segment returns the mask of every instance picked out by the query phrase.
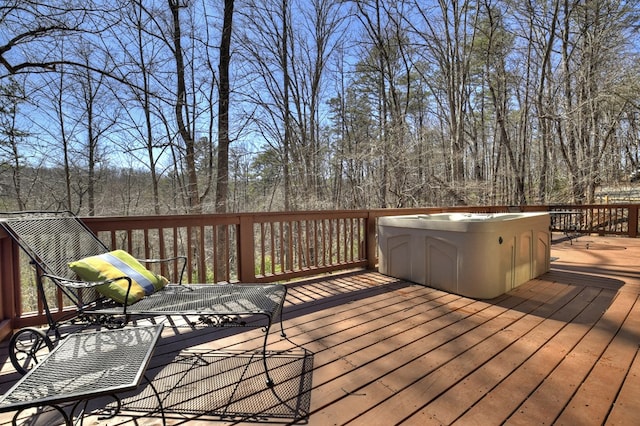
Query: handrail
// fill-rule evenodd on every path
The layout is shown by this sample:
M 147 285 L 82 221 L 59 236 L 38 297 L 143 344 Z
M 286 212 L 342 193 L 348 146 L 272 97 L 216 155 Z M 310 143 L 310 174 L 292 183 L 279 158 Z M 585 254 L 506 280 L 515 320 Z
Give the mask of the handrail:
M 576 233 L 637 237 L 639 204 L 600 204 L 596 205 L 499 206 L 324 211 L 187 215 L 112 217 L 84 217 L 84 221 L 109 247 L 125 249 L 140 258 L 167 258 L 182 254 L 188 257 L 186 282 L 279 282 L 333 271 L 357 268 L 375 269 L 377 264 L 376 218 L 384 216 L 407 214 L 428 214 L 444 212 L 478 212 L 482 213 L 550 211 L 563 214 L 553 214 L 552 231 L 569 231 Z M 13 330 L 25 326 L 44 323 L 44 318 L 34 289 L 33 278 L 17 246 L 0 229 L 0 340 Z M 166 276 L 177 276 L 176 271 L 162 270 Z

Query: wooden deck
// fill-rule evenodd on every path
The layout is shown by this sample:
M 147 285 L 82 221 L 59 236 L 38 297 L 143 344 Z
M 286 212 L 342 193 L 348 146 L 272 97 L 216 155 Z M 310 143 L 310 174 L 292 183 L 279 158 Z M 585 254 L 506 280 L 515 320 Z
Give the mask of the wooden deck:
M 260 348 L 262 330 L 191 330 L 166 327 L 148 373 L 165 401 L 167 424 L 234 424 L 385 425 L 488 425 L 507 424 L 626 425 L 636 423 L 640 406 L 640 260 L 640 239 L 584 236 L 573 242 L 557 242 L 553 245 L 551 271 L 494 300 L 474 300 L 388 277 L 372 271 L 356 271 L 290 284 L 284 316 L 285 340 L 272 327 L 268 358 L 277 386 L 265 391 L 259 360 L 240 350 Z M 159 414 L 136 410 L 136 396 L 128 399 L 134 411 L 109 420 L 85 419 L 85 424 L 131 424 L 131 414 L 142 425 L 160 425 Z M 0 379 L 3 392 L 18 377 L 5 362 Z M 226 373 L 236 370 L 246 378 L 238 387 L 224 382 Z M 203 360 L 177 370 L 172 368 L 178 357 Z M 229 389 L 226 405 L 207 399 L 222 393 Z M 46 411 L 38 415 L 45 424 L 55 423 Z M 0 415 L 0 425 L 10 422 L 12 413 Z M 141 407 L 155 404 L 137 400 Z M 1 357 L 6 360 L 6 343 Z

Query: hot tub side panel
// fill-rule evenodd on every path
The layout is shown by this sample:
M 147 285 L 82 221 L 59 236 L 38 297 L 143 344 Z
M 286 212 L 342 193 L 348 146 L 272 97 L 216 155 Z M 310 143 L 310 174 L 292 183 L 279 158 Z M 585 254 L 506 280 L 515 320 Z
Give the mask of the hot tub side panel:
M 534 269 L 532 279 L 537 277 L 549 271 L 550 269 L 550 258 L 551 238 L 551 234 L 548 227 L 545 229 L 539 229 L 536 231 L 536 235 L 534 259 Z
M 411 235 L 404 234 L 406 235 L 397 235 L 387 240 L 386 257 L 388 263 L 385 267 L 388 275 L 405 280 L 411 280 Z
M 405 229 L 389 227 L 379 227 L 378 233 L 379 245 L 379 259 L 378 266 L 380 273 L 402 279 L 411 280 L 411 267 L 412 263 L 411 254 L 411 245 L 412 235 Z
M 482 299 L 494 298 L 504 293 L 506 288 L 510 287 L 513 277 L 510 271 L 514 249 L 514 238 L 506 237 L 493 232 L 462 233 L 459 249 L 459 280 L 458 287 L 455 292 L 464 296 Z
M 460 257 L 457 245 L 441 238 L 427 235 L 423 240 L 423 249 L 417 251 L 425 254 L 416 259 L 417 266 L 414 275 L 415 281 L 439 289 L 456 293 L 458 292 L 459 276 L 460 269 L 459 264 Z
M 433 230 L 424 230 L 417 237 L 415 233 L 411 247 L 411 281 L 442 290 L 475 298 L 493 298 L 512 288 L 513 276 L 510 272 L 513 264 L 514 242 L 515 238 L 503 240 L 494 232 L 452 232 Z
M 514 282 L 511 288 L 505 289 L 508 291 L 531 279 L 533 275 L 533 230 L 527 230 L 516 234 L 516 248 L 514 262 L 512 266 L 514 273 Z

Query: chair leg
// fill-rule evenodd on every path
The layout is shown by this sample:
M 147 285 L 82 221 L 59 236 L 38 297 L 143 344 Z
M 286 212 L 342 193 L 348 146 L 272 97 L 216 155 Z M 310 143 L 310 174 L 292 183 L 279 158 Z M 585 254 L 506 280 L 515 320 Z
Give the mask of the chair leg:
M 53 348 L 53 344 L 49 337 L 43 331 L 33 328 L 23 328 L 17 332 L 11 337 L 9 345 L 9 356 L 12 364 L 16 371 L 23 375 L 36 365 L 40 360 L 44 359 Z
M 268 319 L 268 324 L 264 330 L 265 334 L 263 344 L 262 354 L 264 370 L 265 370 L 266 382 L 267 387 L 271 388 L 275 384 L 270 375 L 266 357 L 267 353 L 266 350 L 269 333 L 271 325 L 271 316 Z

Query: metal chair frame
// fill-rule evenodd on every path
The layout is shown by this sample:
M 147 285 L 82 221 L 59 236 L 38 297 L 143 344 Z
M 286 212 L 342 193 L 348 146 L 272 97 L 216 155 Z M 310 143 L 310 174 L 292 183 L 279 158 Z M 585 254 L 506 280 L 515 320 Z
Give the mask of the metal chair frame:
M 92 326 L 123 327 L 135 317 L 180 316 L 197 317 L 196 322 L 188 322 L 188 326 L 241 327 L 262 327 L 265 334 L 262 350 L 267 386 L 273 386 L 266 363 L 266 347 L 270 328 L 275 318 L 280 318 L 281 335 L 285 337 L 281 314 L 287 290 L 282 284 L 181 284 L 186 265 L 186 257 L 180 256 L 167 259 L 141 259 L 142 264 L 173 262 L 179 262 L 179 283 L 171 284 L 133 304 L 119 304 L 101 295 L 94 289 L 99 285 L 124 279 L 131 289 L 132 279 L 126 276 L 102 282 L 88 282 L 79 280 L 68 266 L 69 262 L 86 257 L 109 252 L 109 248 L 73 213 L 66 211 L 55 212 L 33 211 L 22 212 L 0 213 L 0 225 L 23 250 L 35 267 L 37 290 L 45 312 L 49 328 L 45 331 L 35 328 L 21 329 L 12 336 L 10 343 L 10 355 L 12 363 L 18 372 L 25 373 L 38 359 L 38 353 L 42 348 L 52 349 L 56 341 L 64 337 L 60 330 L 62 325 L 68 323 Z M 52 282 L 72 304 L 74 309 L 61 315 L 52 311 L 45 287 L 45 282 Z

